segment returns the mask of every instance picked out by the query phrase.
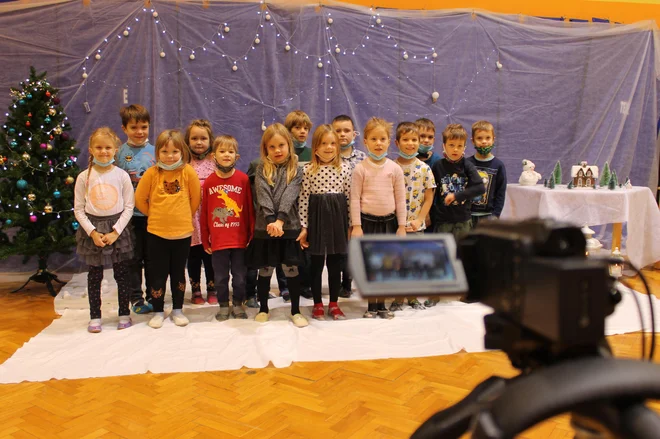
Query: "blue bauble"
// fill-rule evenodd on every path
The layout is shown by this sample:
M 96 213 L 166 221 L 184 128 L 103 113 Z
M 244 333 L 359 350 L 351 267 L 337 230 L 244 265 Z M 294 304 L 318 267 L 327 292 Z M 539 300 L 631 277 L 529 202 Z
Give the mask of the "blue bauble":
M 9 128 L 9 131 L 8 129 L 9 134 L 13 134 L 11 135 L 15 134 L 16 131 L 15 128 Z
M 77 221 L 73 221 L 71 225 L 72 229 L 75 231 L 77 231 L 79 227 L 79 223 Z
M 71 166 L 73 165 L 73 161 L 69 159 L 67 159 L 65 163 L 66 163 L 67 166 Z
M 12 224 L 12 220 L 11 219 L 7 219 L 5 222 L 6 225 L 9 226 Z
M 50 117 L 45 117 L 44 120 L 44 122 L 48 124 L 48 123 L 52 122 L 51 121 Z
M 10 144 L 11 148 L 13 148 L 17 147 L 18 143 L 15 141 L 11 141 Z
M 25 100 L 21 99 L 17 102 L 21 105 L 24 105 L 25 104 Z
M 32 95 L 29 93 L 26 95 L 27 99 L 32 99 Z
M 60 191 L 57 190 L 53 192 L 53 194 L 54 198 L 59 199 L 61 195 Z
M 26 189 L 28 185 L 27 181 L 21 179 L 17 181 L 16 185 L 18 189 L 22 190 Z

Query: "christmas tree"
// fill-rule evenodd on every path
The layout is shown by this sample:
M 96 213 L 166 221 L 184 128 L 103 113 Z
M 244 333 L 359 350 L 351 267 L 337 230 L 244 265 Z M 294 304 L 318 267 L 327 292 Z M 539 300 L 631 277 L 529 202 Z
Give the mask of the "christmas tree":
M 555 184 L 561 184 L 562 178 L 562 173 L 561 166 L 559 161 L 558 160 L 553 171 L 554 181 L 555 179 Z
M 611 180 L 615 181 L 614 182 L 614 185 L 615 187 L 619 185 L 618 178 L 618 177 L 615 170 L 612 170 L 611 173 Z
M 20 84 L 20 88 L 11 88 L 12 103 L 0 136 L 0 175 L 3 181 L 0 192 L 0 260 L 12 255 L 23 255 L 25 264 L 33 255 L 39 258 L 39 271 L 29 279 L 45 283 L 53 294 L 51 281 L 58 279 L 46 269 L 48 257 L 54 252 L 69 253 L 75 243 L 75 232 L 79 226 L 73 214 L 74 182 L 79 170 L 76 162 L 79 151 L 75 147 L 75 141 L 68 133 L 71 128 L 61 105 L 57 90 L 46 80 L 46 72 L 39 74 L 31 67 L 30 77 Z
M 571 180 L 569 180 L 569 182 L 567 186 L 567 189 L 573 189 L 574 187 L 573 181 Z
M 554 189 L 555 187 L 555 181 L 554 174 L 551 174 L 548 185 L 549 190 L 550 189 Z
M 608 162 L 605 162 L 602 172 L 600 180 L 600 186 L 603 187 L 608 186 L 611 176 L 610 168 Z

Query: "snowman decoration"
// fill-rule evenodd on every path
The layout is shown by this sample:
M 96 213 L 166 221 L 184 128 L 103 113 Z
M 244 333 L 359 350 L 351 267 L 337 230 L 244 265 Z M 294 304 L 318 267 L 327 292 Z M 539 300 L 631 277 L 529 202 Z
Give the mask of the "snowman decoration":
M 520 176 L 519 181 L 520 185 L 531 186 L 536 185 L 538 181 L 542 178 L 540 174 L 535 171 L 535 164 L 529 160 L 526 159 L 522 161 L 523 171 Z

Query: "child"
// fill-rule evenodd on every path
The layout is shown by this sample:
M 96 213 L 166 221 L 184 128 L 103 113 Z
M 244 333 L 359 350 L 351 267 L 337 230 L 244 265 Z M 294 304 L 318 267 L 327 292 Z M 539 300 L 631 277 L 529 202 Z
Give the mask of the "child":
M 320 125 L 313 134 L 311 162 L 304 166 L 302 187 L 299 200 L 299 208 L 301 227 L 301 246 L 308 249 L 311 259 L 311 284 L 314 303 L 313 318 L 324 321 L 324 312 L 321 289 L 323 268 L 327 261 L 330 299 L 327 313 L 335 320 L 346 319 L 338 304 L 338 296 L 341 278 L 341 261 L 347 253 L 349 224 L 348 203 L 350 195 L 351 169 L 346 163 L 342 163 L 338 149 L 339 140 L 331 125 Z
M 355 130 L 355 125 L 351 117 L 347 115 L 339 115 L 333 119 L 332 126 L 336 134 L 338 135 L 342 161 L 349 166 L 352 173 L 357 164 L 366 158 L 366 154 L 355 148 L 355 139 L 358 134 Z M 342 277 L 341 288 L 339 293 L 339 297 L 346 298 L 350 298 L 352 294 L 352 279 L 348 267 L 348 259 L 347 255 L 343 255 L 341 265 Z
M 502 161 L 496 158 L 491 152 L 494 147 L 495 138 L 493 124 L 483 120 L 474 123 L 472 126 L 472 140 L 477 153 L 466 160 L 474 164 L 484 181 L 486 188 L 486 192 L 474 199 L 471 206 L 473 227 L 481 220 L 491 218 L 499 218 L 505 202 L 506 186 L 507 179 L 505 167 Z
M 140 105 L 130 105 L 119 110 L 122 122 L 122 128 L 128 139 L 121 147 L 117 155 L 117 166 L 121 168 L 127 172 L 135 189 L 146 170 L 156 164 L 154 146 L 149 143 L 148 136 L 150 121 L 150 115 L 146 108 Z M 143 314 L 152 312 L 150 281 L 146 265 L 147 257 L 146 251 L 147 231 L 147 217 L 136 208 L 133 212 L 131 223 L 135 236 L 134 260 L 129 267 L 129 287 L 133 313 Z M 143 266 L 146 288 L 144 298 L 142 289 L 143 273 Z
M 365 234 L 394 233 L 399 236 L 406 236 L 406 208 L 405 183 L 402 168 L 386 157 L 390 143 L 392 124 L 382 119 L 374 117 L 367 122 L 364 131 L 365 135 L 364 142 L 368 151 L 368 158 L 357 165 L 353 173 L 350 201 L 350 208 L 352 227 L 351 236 L 359 237 Z M 392 319 L 395 314 L 387 309 L 382 299 L 369 299 L 368 308 L 363 317 L 368 318 L 373 318 L 377 315 L 382 318 Z
M 206 278 L 207 303 L 212 304 L 218 304 L 214 281 L 215 277 L 211 255 L 206 252 L 201 240 L 200 229 L 200 210 L 197 210 L 193 217 L 193 224 L 194 228 L 187 265 L 189 278 L 192 290 L 191 303 L 196 304 L 205 304 L 202 296 L 200 283 L 201 275 L 201 267 L 203 262 Z M 190 149 L 192 157 L 191 165 L 199 178 L 202 188 L 207 177 L 215 172 L 216 165 L 210 148 L 214 138 L 210 122 L 202 119 L 192 120 L 186 131 L 185 138 Z
M 201 190 L 198 177 L 190 164 L 190 152 L 184 138 L 178 130 L 165 130 L 157 138 L 155 150 L 158 160 L 157 165 L 148 169 L 141 180 L 135 193 L 136 207 L 147 214 L 148 219 L 147 232 L 147 242 L 149 255 L 148 266 L 154 315 L 148 323 L 150 327 L 157 329 L 162 326 L 164 319 L 164 296 L 168 275 L 170 278 L 170 288 L 172 293 L 173 309 L 170 317 L 177 326 L 185 326 L 190 322 L 182 312 L 185 288 L 185 269 L 193 231 L 192 218 L 200 203 Z
M 299 163 L 309 162 L 311 159 L 311 149 L 307 145 L 307 139 L 312 127 L 312 123 L 308 115 L 304 112 L 300 110 L 294 110 L 287 115 L 285 119 L 284 125 L 289 132 L 292 138 L 295 151 Z
M 443 144 L 444 158 L 435 163 L 432 169 L 435 180 L 439 187 L 435 194 L 433 205 L 436 221 L 433 226 L 435 233 L 452 233 L 458 239 L 469 232 L 472 227 L 470 207 L 470 200 L 485 191 L 485 187 L 475 166 L 470 162 L 464 159 L 465 145 L 467 138 L 467 131 L 459 124 L 449 124 L 443 132 Z M 433 306 L 438 303 L 436 299 L 430 299 L 423 303 L 427 306 Z
M 420 138 L 420 143 L 418 159 L 429 166 L 432 170 L 433 166 L 441 157 L 433 151 L 435 136 L 435 126 L 433 122 L 426 118 L 420 118 L 415 121 L 419 128 Z M 426 233 L 432 233 L 433 231 L 432 225 L 434 224 L 434 212 L 432 208 L 426 219 Z
M 395 142 L 399 150 L 397 161 L 403 171 L 406 188 L 406 200 L 407 212 L 406 233 L 411 234 L 422 234 L 426 228 L 425 220 L 431 208 L 436 184 L 430 167 L 417 158 L 419 145 L 418 125 L 410 122 L 402 122 L 397 126 Z M 424 309 L 424 307 L 416 297 L 408 297 L 408 304 L 415 309 Z M 395 300 L 390 307 L 390 311 L 398 311 L 402 309 L 402 302 Z
M 229 317 L 229 274 L 231 270 L 233 297 L 232 316 L 237 319 L 248 319 L 243 304 L 245 300 L 247 268 L 245 264 L 245 250 L 252 237 L 254 226 L 254 216 L 252 196 L 249 179 L 246 174 L 235 169 L 236 161 L 239 157 L 237 140 L 230 136 L 224 135 L 218 137 L 213 144 L 213 158 L 216 168 L 215 172 L 209 176 L 204 185 L 201 212 L 201 239 L 206 252 L 212 255 L 216 276 L 216 285 L 219 290 L 219 311 L 216 316 L 217 321 L 226 321 Z
M 112 264 L 114 277 L 118 285 L 119 319 L 118 330 L 131 327 L 129 304 L 129 294 L 128 273 L 130 261 L 133 257 L 134 238 L 130 224 L 134 206 L 134 196 L 133 187 L 127 173 L 112 164 L 121 142 L 113 130 L 107 127 L 102 127 L 93 132 L 89 140 L 89 167 L 76 178 L 74 209 L 75 216 L 81 227 L 76 233 L 77 253 L 84 262 L 89 265 L 88 278 L 88 293 L 91 319 L 87 329 L 91 333 L 101 332 L 101 282 L 103 278 L 103 265 Z
M 284 125 L 276 123 L 267 128 L 262 137 L 260 148 L 261 162 L 255 172 L 255 186 L 258 200 L 254 236 L 247 249 L 247 259 L 249 266 L 259 269 L 257 290 L 261 309 L 255 318 L 257 322 L 263 323 L 269 320 L 268 295 L 270 287 L 270 278 L 275 266 L 281 265 L 287 278 L 290 295 L 291 309 L 291 320 L 296 327 L 304 327 L 308 325 L 308 321 L 300 312 L 299 306 L 301 286 L 297 266 L 304 262 L 304 255 L 298 242 L 301 238 L 300 223 L 297 210 L 297 199 L 299 194 L 302 176 L 293 147 L 292 139 Z

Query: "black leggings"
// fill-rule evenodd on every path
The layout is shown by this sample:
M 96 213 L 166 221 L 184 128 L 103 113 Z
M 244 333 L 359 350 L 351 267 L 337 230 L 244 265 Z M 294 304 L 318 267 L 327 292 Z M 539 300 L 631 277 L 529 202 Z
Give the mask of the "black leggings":
M 151 278 L 150 283 L 151 287 L 152 303 L 155 312 L 164 312 L 164 297 L 167 279 L 169 275 L 172 295 L 173 309 L 182 309 L 186 284 L 185 273 L 186 263 L 192 237 L 171 240 L 162 238 L 149 232 L 147 240 L 148 246 L 148 268 L 147 272 Z
M 89 266 L 88 277 L 88 296 L 90 307 L 90 319 L 101 319 L 101 284 L 104 274 L 103 266 Z M 130 260 L 113 264 L 113 274 L 118 287 L 119 316 L 126 316 L 130 315 L 129 304 L 129 268 Z
M 330 302 L 337 302 L 339 290 L 341 282 L 341 275 L 342 261 L 345 255 L 343 254 L 329 254 L 326 259 L 326 255 L 311 255 L 311 286 L 314 303 L 317 304 L 322 303 L 322 275 L 324 266 L 327 262 L 328 272 L 328 284 L 329 288 Z
M 201 267 L 203 262 L 206 279 L 206 287 L 207 293 L 215 291 L 215 282 L 214 284 L 215 275 L 212 262 L 212 255 L 207 253 L 204 249 L 202 244 L 190 247 L 187 265 L 188 275 L 193 293 L 201 291 L 200 278 L 201 280 Z

